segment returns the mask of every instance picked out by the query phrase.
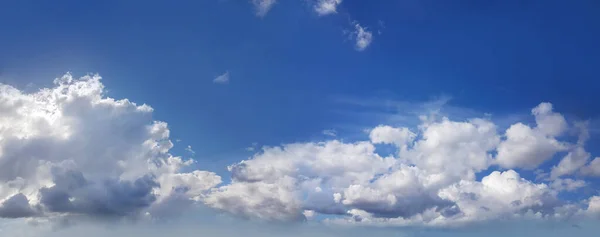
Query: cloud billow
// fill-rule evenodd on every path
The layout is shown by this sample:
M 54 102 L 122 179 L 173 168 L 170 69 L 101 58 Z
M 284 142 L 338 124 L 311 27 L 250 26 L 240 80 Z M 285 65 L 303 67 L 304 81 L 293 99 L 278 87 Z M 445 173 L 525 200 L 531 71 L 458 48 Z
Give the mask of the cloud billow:
M 77 79 L 68 74 L 54 81 L 54 86 L 31 93 L 26 93 L 8 85 L 0 85 L 0 219 L 28 218 L 42 220 L 85 216 L 91 219 L 106 218 L 140 218 L 159 219 L 199 204 L 239 217 L 279 222 L 311 221 L 318 219 L 328 223 L 366 225 L 427 226 L 444 226 L 498 220 L 528 218 L 544 220 L 600 215 L 600 197 L 591 195 L 577 200 L 562 200 L 560 193 L 575 191 L 590 184 L 581 178 L 600 175 L 600 162 L 584 149 L 589 133 L 583 123 L 568 121 L 548 103 L 541 103 L 530 111 L 536 124 L 516 123 L 502 132 L 490 118 L 475 118 L 457 121 L 432 114 L 421 116 L 421 125 L 414 127 L 392 126 L 384 124 L 372 128 L 364 141 L 347 142 L 330 135 L 326 141 L 295 143 L 263 148 L 251 157 L 228 167 L 233 181 L 221 185 L 221 177 L 210 171 L 193 169 L 193 162 L 171 154 L 170 132 L 166 123 L 153 120 L 151 106 L 136 104 L 126 99 L 117 100 L 107 97 L 100 76 L 87 76 Z M 533 181 L 525 178 L 516 171 L 538 169 L 556 156 L 562 156 L 558 164 L 545 171 L 547 180 Z M 392 154 L 380 155 L 375 147 L 384 143 L 396 148 Z M 569 131 L 579 131 L 576 144 L 565 138 Z
M 146 213 L 148 209 L 169 199 L 175 188 L 183 187 L 187 190 L 184 195 L 187 199 L 197 199 L 209 189 L 220 183 L 220 177 L 211 172 L 204 171 L 182 172 L 181 169 L 194 163 L 172 155 L 168 152 L 173 146 L 169 139 L 169 131 L 166 123 L 151 120 L 152 108 L 146 105 L 138 105 L 125 99 L 115 100 L 104 95 L 104 88 L 99 76 L 87 76 L 77 79 L 68 74 L 54 81 L 54 87 L 42 89 L 34 93 L 25 93 L 8 85 L 0 85 L 0 216 L 7 218 L 36 217 L 45 218 L 77 216 L 100 217 L 133 217 Z M 151 216 L 160 216 L 160 213 L 147 213 Z
M 561 114 L 554 112 L 551 103 L 542 103 L 531 110 L 536 122 L 535 127 L 516 122 L 505 131 L 499 131 L 494 122 L 486 118 L 475 118 L 464 121 L 453 121 L 449 118 L 432 115 L 421 117 L 422 123 L 416 128 L 381 125 L 372 129 L 369 134 L 370 140 L 350 143 L 334 140 L 315 142 L 286 144 L 279 147 L 267 147 L 252 157 L 229 167 L 234 182 L 208 194 L 206 205 L 231 213 L 263 219 L 290 220 L 302 213 L 307 213 L 307 219 L 321 214 L 328 215 L 327 222 L 342 224 L 354 223 L 364 225 L 438 226 L 459 225 L 484 221 L 525 218 L 544 219 L 561 219 L 592 214 L 596 201 L 586 204 L 588 199 L 579 200 L 580 204 L 572 204 L 573 200 L 561 200 L 558 193 L 574 191 L 587 185 L 586 181 L 554 177 L 546 182 L 537 183 L 523 178 L 515 169 L 534 169 L 545 163 L 558 152 L 565 151 L 570 153 L 563 159 L 572 159 L 573 154 L 583 153 L 583 146 L 563 140 L 565 132 L 573 127 Z M 588 156 L 574 169 L 563 169 L 562 175 L 592 175 L 595 166 Z M 381 156 L 376 151 L 376 144 L 390 144 L 396 147 L 396 154 Z M 242 199 L 244 204 L 234 205 L 223 205 L 222 200 L 233 200 Z M 481 180 L 476 179 L 477 174 L 484 176 Z M 480 174 L 491 168 L 489 173 Z M 266 206 L 272 210 L 265 211 Z

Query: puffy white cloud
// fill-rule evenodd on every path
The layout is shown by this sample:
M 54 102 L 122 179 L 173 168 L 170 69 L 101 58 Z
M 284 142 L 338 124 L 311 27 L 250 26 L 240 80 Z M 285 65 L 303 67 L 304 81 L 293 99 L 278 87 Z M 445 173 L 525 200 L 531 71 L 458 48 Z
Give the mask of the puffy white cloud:
M 519 212 L 531 210 L 535 213 L 550 214 L 557 203 L 556 195 L 546 184 L 536 184 L 522 178 L 518 173 L 513 170 L 509 170 L 504 172 L 495 171 L 483 178 L 481 182 L 469 181 L 462 181 L 440 191 L 440 196 L 447 199 L 455 202 L 462 212 L 462 217 L 471 220 L 478 220 L 498 218 L 512 215 Z
M 584 180 L 564 179 L 555 179 L 550 185 L 551 188 L 558 191 L 573 191 L 582 187 L 586 186 L 586 182 Z
M 573 174 L 582 167 L 589 161 L 591 154 L 585 151 L 583 147 L 577 147 L 569 152 L 557 165 L 552 168 L 550 175 L 550 179 L 555 179 L 564 175 Z
M 296 181 L 288 177 L 279 180 L 275 183 L 260 182 L 235 182 L 219 188 L 205 199 L 205 203 L 211 207 L 227 211 L 233 214 L 247 218 L 254 217 L 267 220 L 278 221 L 296 221 L 305 219 L 300 201 L 297 199 L 298 195 L 294 182 Z
M 398 128 L 385 125 L 379 125 L 370 131 L 369 135 L 371 142 L 375 143 L 392 144 L 396 145 L 401 151 L 405 151 L 410 143 L 412 143 L 416 136 L 416 134 L 412 132 L 407 128 Z
M 361 51 L 365 50 L 371 43 L 373 39 L 372 32 L 368 31 L 368 30 L 357 23 L 355 23 L 354 26 L 354 30 L 352 34 L 352 36 L 355 40 L 355 46 L 356 50 Z
M 519 174 L 512 170 L 502 172 L 494 171 L 480 181 L 463 180 L 438 191 L 437 196 L 446 202 L 446 207 L 434 206 L 426 208 L 419 213 L 408 217 L 400 217 L 396 218 L 382 217 L 361 209 L 352 209 L 348 211 L 350 217 L 339 219 L 330 219 L 329 222 L 347 224 L 408 226 L 453 226 L 484 221 L 495 220 L 552 218 L 562 215 L 568 216 L 574 214 L 578 209 L 570 209 L 565 206 L 561 206 L 556 197 L 556 192 L 544 184 L 536 184 L 521 178 Z
M 586 211 L 590 214 L 594 216 L 600 216 L 600 196 L 593 196 L 589 198 L 588 202 L 588 206 Z
M 317 13 L 318 14 L 322 16 L 325 15 L 337 13 L 337 6 L 342 3 L 342 0 L 318 0 L 315 4 L 314 8 Z
M 537 126 L 532 128 L 522 123 L 516 123 L 509 127 L 506 132 L 506 140 L 501 143 L 498 147 L 497 163 L 501 166 L 507 168 L 518 168 L 533 169 L 554 156 L 557 152 L 566 150 L 569 147 L 565 143 L 558 141 L 555 137 L 561 135 L 567 127 L 566 121 L 563 116 L 552 111 L 552 105 L 548 103 L 543 103 L 532 109 L 532 113 L 535 117 Z
M 589 176 L 600 176 L 600 157 L 597 157 L 593 160 L 587 165 L 581 169 L 582 174 Z
M 77 79 L 68 74 L 56 80 L 53 88 L 46 88 L 29 94 L 7 85 L 0 85 L 0 216 L 5 217 L 19 217 L 36 216 L 41 217 L 79 215 L 108 217 L 137 215 L 177 192 L 189 199 L 198 198 L 202 193 L 220 182 L 220 177 L 211 172 L 201 171 L 182 173 L 181 169 L 194 163 L 171 155 L 169 151 L 173 145 L 169 140 L 169 131 L 165 122 L 152 121 L 152 109 L 146 105 L 138 105 L 125 99 L 117 100 L 104 96 L 104 89 L 99 76 L 87 76 Z
M 241 213 L 245 216 L 260 216 L 270 220 L 278 218 L 268 217 L 262 211 L 253 207 L 266 208 L 258 204 L 245 206 L 218 205 L 232 199 L 242 197 L 247 202 L 256 203 L 278 201 L 284 196 L 286 201 L 276 208 L 282 210 L 272 213 L 288 213 L 280 217 L 287 219 L 293 219 L 302 214 L 302 208 L 287 208 L 287 205 L 296 205 L 305 201 L 304 206 L 317 212 L 326 213 L 339 213 L 334 204 L 334 192 L 340 192 L 342 187 L 347 187 L 352 184 L 365 183 L 372 179 L 376 174 L 384 173 L 396 162 L 392 157 L 384 158 L 374 153 L 375 148 L 370 142 L 344 143 L 335 140 L 327 142 L 319 143 L 291 144 L 282 147 L 268 147 L 251 159 L 243 161 L 228 168 L 232 173 L 233 183 L 219 188 L 218 192 L 212 192 L 207 199 L 207 205 L 234 213 Z M 259 188 L 274 189 L 268 192 L 258 192 Z M 263 195 L 273 195 L 277 193 L 279 197 L 266 197 Z M 303 194 L 307 195 L 306 200 L 302 199 Z
M 561 135 L 567 128 L 567 124 L 565 118 L 560 114 L 553 112 L 553 106 L 549 103 L 545 102 L 538 105 L 538 106 L 532 109 L 532 113 L 535 117 L 536 122 L 538 130 L 545 135 L 549 136 L 554 137 Z
M 451 121 L 444 117 L 440 122 L 427 122 L 421 126 L 421 139 L 415 142 L 414 147 L 402 158 L 433 175 L 432 178 L 439 186 L 447 185 L 462 179 L 474 179 L 475 173 L 488 168 L 492 161 L 492 157 L 491 153 L 500 141 L 499 137 L 496 133 L 496 127 L 492 122 L 482 119 L 475 119 L 465 122 L 459 122 Z
M 556 139 L 568 126 L 562 115 L 551 112 L 551 105 L 543 103 L 532 110 L 538 126 L 531 128 L 521 123 L 513 124 L 503 137 L 498 134 L 496 125 L 488 119 L 475 118 L 462 121 L 453 121 L 447 118 L 423 117 L 422 124 L 415 129 L 382 125 L 373 128 L 369 134 L 369 141 L 346 143 L 337 140 L 315 143 L 298 143 L 266 148 L 260 153 L 249 159 L 228 167 L 232 174 L 233 182 L 208 195 L 209 205 L 225 211 L 248 217 L 256 217 L 272 220 L 293 220 L 325 214 L 339 216 L 328 221 L 336 223 L 354 223 L 382 225 L 450 225 L 487 220 L 514 218 L 562 218 L 570 216 L 578 210 L 577 206 L 563 203 L 557 196 L 558 192 L 573 191 L 586 185 L 584 180 L 558 179 L 561 175 L 572 173 L 581 166 L 579 161 L 586 153 L 583 148 L 583 138 L 574 146 Z M 504 165 L 534 168 L 556 152 L 567 148 L 571 151 L 561 163 L 552 169 L 556 180 L 549 184 L 537 183 L 524 179 L 514 170 L 491 172 L 480 181 L 476 180 L 476 174 L 488 169 L 496 162 Z M 398 153 L 388 157 L 381 157 L 375 150 L 375 144 L 392 144 L 398 149 Z
M 346 185 L 368 181 L 376 174 L 386 172 L 395 161 L 392 157 L 381 157 L 375 153 L 375 147 L 370 142 L 345 143 L 335 140 L 317 143 L 302 143 L 290 144 L 279 147 L 264 148 L 262 153 L 255 155 L 252 159 L 246 160 L 229 167 L 235 180 L 246 182 L 263 181 L 274 182 L 286 176 L 309 180 L 321 179 L 325 182 L 337 185 Z
M 255 8 L 256 14 L 257 16 L 262 17 L 266 15 L 274 5 L 276 2 L 276 0 L 251 0 L 251 1 Z
M 228 84 L 230 80 L 229 72 L 228 71 L 223 74 L 216 77 L 213 81 L 213 83 L 220 84 Z
M 437 194 L 437 189 L 428 184 L 430 183 L 429 177 L 416 167 L 410 167 L 403 165 L 400 168 L 391 173 L 381 176 L 371 183 L 367 184 L 359 184 L 351 185 L 344 190 L 342 203 L 347 206 L 364 211 L 375 217 L 385 217 L 389 218 L 404 217 L 408 218 L 421 213 L 431 208 L 436 208 L 441 209 L 452 205 L 452 203 L 441 199 Z

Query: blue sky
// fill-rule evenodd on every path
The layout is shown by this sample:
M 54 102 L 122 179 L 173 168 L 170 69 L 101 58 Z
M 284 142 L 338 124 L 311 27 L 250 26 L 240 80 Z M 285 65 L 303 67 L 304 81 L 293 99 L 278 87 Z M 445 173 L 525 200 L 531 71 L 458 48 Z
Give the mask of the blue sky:
M 569 144 L 553 153 L 533 169 L 526 166 L 535 161 L 518 160 L 476 168 L 475 177 L 478 182 L 493 171 L 515 170 L 528 181 L 549 185 L 557 180 L 536 179 L 536 170 L 547 173 L 577 146 L 578 131 L 575 124 L 587 120 L 590 137 L 583 146 L 591 157 L 578 168 L 592 167 L 592 160 L 599 155 L 600 106 L 594 96 L 599 89 L 600 39 L 600 18 L 597 1 L 417 1 L 355 0 L 329 1 L 334 10 L 316 10 L 322 1 L 314 0 L 218 0 L 169 2 L 165 1 L 59 1 L 9 1 L 0 5 L 0 83 L 16 88 L 24 94 L 37 92 L 41 88 L 54 88 L 53 80 L 69 72 L 76 78 L 92 73 L 102 75 L 103 96 L 150 105 L 153 109 L 151 120 L 166 121 L 174 146 L 169 153 L 198 161 L 192 168 L 213 172 L 225 181 L 216 187 L 227 186 L 236 173 L 226 167 L 255 155 L 256 166 L 277 161 L 267 157 L 273 150 L 258 151 L 264 146 L 270 147 L 338 140 L 345 144 L 370 140 L 380 152 L 402 159 L 401 148 L 382 145 L 373 140 L 373 128 L 379 125 L 410 128 L 419 140 L 426 132 L 419 133 L 419 115 L 429 115 L 439 109 L 439 115 L 429 117 L 439 122 L 444 115 L 457 122 L 464 122 L 471 118 L 485 118 L 495 123 L 500 141 L 507 140 L 505 130 L 520 121 L 535 130 L 536 118 L 531 111 L 543 102 L 552 103 L 551 110 L 541 114 L 552 118 L 558 113 L 567 123 L 560 134 L 544 131 L 541 136 Z M 571 192 L 557 193 L 563 202 L 586 205 L 588 198 L 598 194 L 598 177 L 579 175 L 575 170 L 563 177 L 586 182 L 585 186 Z M 227 213 L 240 214 L 213 203 L 208 205 Z M 488 152 L 495 161 L 498 151 L 495 144 Z M 335 193 L 336 185 L 324 184 L 320 187 Z M 534 147 L 531 156 L 546 154 Z M 450 158 L 454 150 L 438 150 Z M 317 221 L 326 219 L 333 213 L 322 213 Z M 364 34 L 369 35 L 363 45 L 357 46 Z M 228 80 L 213 81 L 226 73 Z M 270 7 L 259 11 L 261 1 Z M 412 160 L 409 164 L 419 166 L 419 161 Z M 324 134 L 325 130 L 334 132 L 335 136 Z M 249 210 L 244 217 L 255 217 Z M 189 144 L 194 153 L 185 150 Z M 322 174 L 311 170 L 310 175 Z

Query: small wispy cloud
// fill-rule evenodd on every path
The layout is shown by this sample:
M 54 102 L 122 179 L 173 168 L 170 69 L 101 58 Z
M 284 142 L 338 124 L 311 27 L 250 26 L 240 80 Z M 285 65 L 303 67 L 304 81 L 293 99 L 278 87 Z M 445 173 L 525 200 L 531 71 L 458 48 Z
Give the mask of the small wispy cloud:
M 355 29 L 352 35 L 356 42 L 355 45 L 356 50 L 361 51 L 365 50 L 371 43 L 373 38 L 372 33 L 366 29 L 368 28 L 362 27 L 359 23 L 355 23 Z
M 230 79 L 229 73 L 227 70 L 225 73 L 216 77 L 213 81 L 213 83 L 222 84 L 228 84 Z
M 382 34 L 382 30 L 386 28 L 385 25 L 384 21 L 380 20 L 378 22 L 378 28 L 377 32 L 380 36 Z
M 258 143 L 257 142 L 253 142 L 251 146 L 244 149 L 248 150 L 246 151 L 251 151 L 251 152 L 256 150 L 258 146 Z
M 342 0 L 318 0 L 315 4 L 314 8 L 318 15 L 322 16 L 337 13 L 337 6 L 342 3 Z
M 331 129 L 326 129 L 328 130 L 323 130 L 322 132 L 323 134 L 328 136 L 335 137 L 337 136 L 337 132 L 335 130 Z
M 251 0 L 251 1 L 255 8 L 256 14 L 256 15 L 260 17 L 264 17 L 270 10 L 274 5 L 276 2 L 276 0 Z
M 184 149 L 187 151 L 192 155 L 195 155 L 196 152 L 192 149 L 191 145 L 189 145 Z

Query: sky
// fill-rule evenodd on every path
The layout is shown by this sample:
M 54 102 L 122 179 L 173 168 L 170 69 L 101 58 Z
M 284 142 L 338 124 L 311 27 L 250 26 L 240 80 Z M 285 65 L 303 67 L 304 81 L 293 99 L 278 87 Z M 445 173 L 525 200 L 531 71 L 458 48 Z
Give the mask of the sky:
M 598 231 L 600 212 L 600 105 L 594 97 L 600 86 L 600 46 L 600 18 L 597 1 L 372 0 L 266 0 L 132 1 L 29 0 L 0 2 L 0 236 L 78 236 L 91 233 L 101 236 L 163 236 L 167 234 L 222 236 L 367 236 L 497 236 L 529 234 L 533 236 L 590 236 Z

